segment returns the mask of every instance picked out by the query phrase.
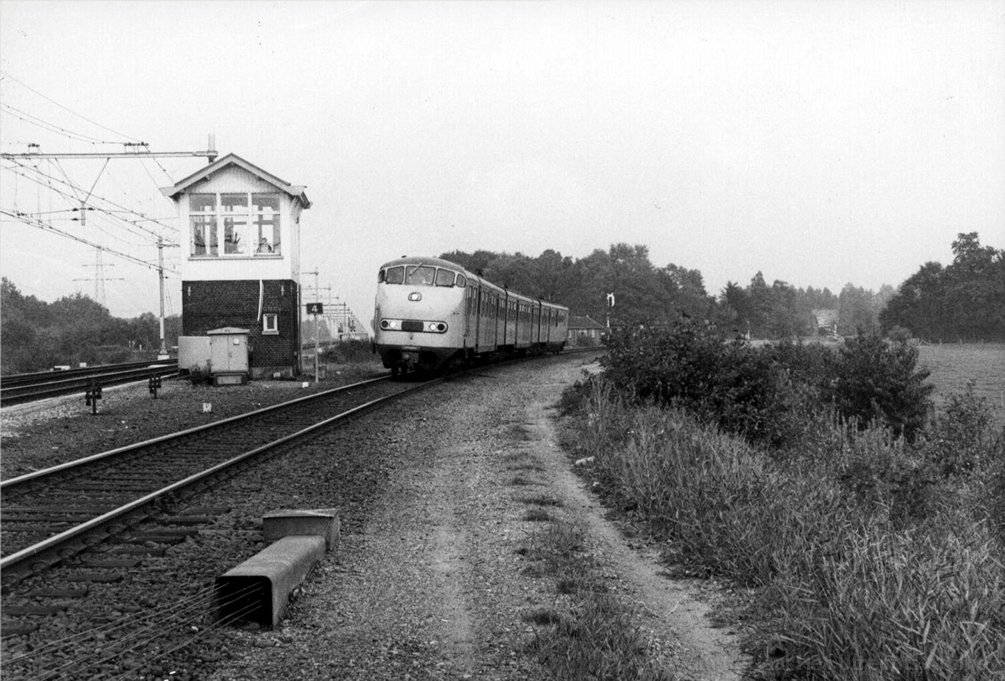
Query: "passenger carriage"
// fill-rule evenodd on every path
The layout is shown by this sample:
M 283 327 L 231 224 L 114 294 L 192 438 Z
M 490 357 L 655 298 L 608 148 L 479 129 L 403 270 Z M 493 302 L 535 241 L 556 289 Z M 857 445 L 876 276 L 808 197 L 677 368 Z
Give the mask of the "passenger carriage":
M 406 257 L 383 264 L 379 270 L 374 321 L 374 349 L 380 354 L 383 364 L 394 373 L 405 370 L 435 371 L 451 360 L 470 361 L 496 354 L 560 351 L 567 340 L 568 308 L 520 295 L 490 282 L 449 261 L 425 257 Z

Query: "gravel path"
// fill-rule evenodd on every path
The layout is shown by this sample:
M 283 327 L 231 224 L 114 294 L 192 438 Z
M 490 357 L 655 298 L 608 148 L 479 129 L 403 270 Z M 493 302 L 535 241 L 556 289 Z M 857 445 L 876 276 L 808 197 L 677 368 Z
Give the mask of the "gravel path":
M 737 679 L 740 660 L 736 638 L 710 625 L 698 584 L 666 580 L 652 555 L 632 548 L 609 521 L 593 496 L 571 471 L 571 463 L 556 443 L 552 408 L 564 387 L 581 376 L 583 361 L 574 359 L 487 369 L 405 401 L 396 416 L 402 419 L 389 436 L 386 423 L 378 429 L 383 447 L 396 453 L 395 463 L 364 524 L 344 526 L 340 547 L 317 567 L 277 630 L 232 629 L 226 634 L 231 657 L 211 676 L 212 681 L 247 679 L 549 679 L 528 648 L 535 638 L 535 627 L 522 616 L 554 605 L 562 598 L 548 580 L 536 575 L 518 549 L 541 524 L 525 520 L 528 496 L 548 495 L 561 501 L 554 514 L 576 517 L 590 528 L 591 546 L 613 588 L 638 615 L 638 625 L 669 672 L 696 680 Z

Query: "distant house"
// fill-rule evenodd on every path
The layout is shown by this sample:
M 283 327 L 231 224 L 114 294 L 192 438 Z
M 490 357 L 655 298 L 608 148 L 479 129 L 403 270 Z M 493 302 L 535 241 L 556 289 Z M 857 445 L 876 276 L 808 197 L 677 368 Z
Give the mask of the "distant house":
M 839 318 L 839 309 L 815 309 L 811 311 L 816 321 L 818 334 L 823 335 L 836 335 Z
M 595 345 L 600 344 L 605 327 L 588 316 L 570 316 L 568 327 L 568 345 L 572 346 Z

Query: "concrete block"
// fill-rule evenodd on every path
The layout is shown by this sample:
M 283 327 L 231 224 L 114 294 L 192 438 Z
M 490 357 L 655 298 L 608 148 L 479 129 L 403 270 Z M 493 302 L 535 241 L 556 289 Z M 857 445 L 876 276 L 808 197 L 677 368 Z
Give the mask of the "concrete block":
M 321 509 L 287 509 L 271 511 L 263 517 L 263 531 L 265 542 L 271 542 L 288 535 L 310 535 L 324 537 L 326 544 L 326 549 L 330 550 L 337 545 L 340 533 L 340 525 L 339 512 L 337 508 L 325 508 Z
M 283 537 L 248 560 L 218 577 L 215 582 L 213 610 L 217 621 L 230 624 L 245 621 L 254 621 L 264 626 L 276 627 L 288 605 L 291 593 L 304 579 L 316 563 L 322 559 L 326 552 L 326 539 L 322 536 L 297 535 Z

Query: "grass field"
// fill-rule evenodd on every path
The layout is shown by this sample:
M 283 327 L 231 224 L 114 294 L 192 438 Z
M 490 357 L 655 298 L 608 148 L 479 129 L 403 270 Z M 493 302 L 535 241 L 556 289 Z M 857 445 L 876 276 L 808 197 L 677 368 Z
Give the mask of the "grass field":
M 932 371 L 928 381 L 935 386 L 934 400 L 937 406 L 941 405 L 946 395 L 963 392 L 969 380 L 973 380 L 975 394 L 985 397 L 989 406 L 994 410 L 995 423 L 999 427 L 1005 427 L 1005 344 L 937 344 L 919 346 L 919 365 Z

